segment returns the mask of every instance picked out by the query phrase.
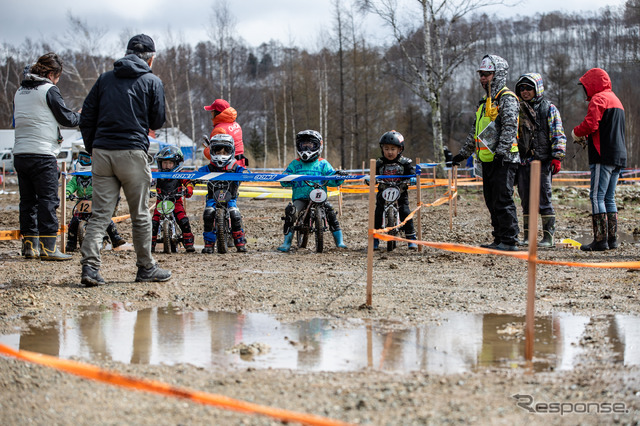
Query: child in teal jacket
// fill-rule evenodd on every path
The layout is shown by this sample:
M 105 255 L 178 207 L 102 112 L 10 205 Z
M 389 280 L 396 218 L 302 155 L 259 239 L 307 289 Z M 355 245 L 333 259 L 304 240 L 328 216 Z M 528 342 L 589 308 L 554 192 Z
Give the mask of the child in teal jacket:
M 285 174 L 293 174 L 323 176 L 331 176 L 337 173 L 328 161 L 319 157 L 323 144 L 322 136 L 319 132 L 312 130 L 306 130 L 296 134 L 296 150 L 299 157 L 288 165 Z M 309 203 L 309 195 L 314 188 L 308 185 L 303 181 L 295 181 L 293 182 L 281 182 L 282 187 L 292 187 L 292 202 L 285 208 L 284 243 L 278 247 L 278 251 L 289 252 L 293 238 L 293 226 L 296 220 L 297 212 L 303 211 Z M 343 241 L 343 234 L 333 206 L 327 201 L 325 207 L 329 227 L 333 235 L 335 243 L 338 248 L 347 248 Z M 327 186 L 340 186 L 344 180 L 329 180 L 323 182 L 323 187 L 326 191 Z

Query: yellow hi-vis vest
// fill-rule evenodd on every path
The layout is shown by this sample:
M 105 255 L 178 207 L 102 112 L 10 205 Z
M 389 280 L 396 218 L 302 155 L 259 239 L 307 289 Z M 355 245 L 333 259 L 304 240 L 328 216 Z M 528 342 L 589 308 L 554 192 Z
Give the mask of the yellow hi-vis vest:
M 483 102 L 478 108 L 476 112 L 476 121 L 474 138 L 476 142 L 476 152 L 478 157 L 481 162 L 492 162 L 494 158 L 494 154 L 485 146 L 479 142 L 478 135 L 492 122 L 498 117 L 498 101 L 502 95 L 511 95 L 517 98 L 516 94 L 504 86 L 498 93 L 495 99 L 496 103 L 494 107 L 491 97 L 486 97 L 486 102 Z M 517 137 L 516 140 L 512 145 L 510 152 L 518 152 Z

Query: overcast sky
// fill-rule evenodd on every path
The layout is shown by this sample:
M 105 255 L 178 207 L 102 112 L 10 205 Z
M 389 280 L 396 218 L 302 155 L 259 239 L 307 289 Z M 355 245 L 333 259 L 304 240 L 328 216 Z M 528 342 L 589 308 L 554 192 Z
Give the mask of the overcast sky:
M 207 30 L 211 21 L 213 0 L 110 0 L 97 2 L 74 0 L 30 0 L 26 3 L 17 1 L 5 1 L 0 16 L 0 40 L 17 46 L 29 38 L 33 41 L 54 40 L 69 28 L 67 16 L 69 12 L 92 27 L 100 27 L 108 30 L 105 47 L 109 53 L 117 54 L 123 48 L 119 39 L 140 32 L 148 34 L 155 38 L 159 49 L 167 42 L 169 28 L 176 39 L 192 43 L 208 39 Z M 272 39 L 279 40 L 286 45 L 300 46 L 312 49 L 320 45 L 323 31 L 330 32 L 333 24 L 333 9 L 331 0 L 235 0 L 228 3 L 236 22 L 236 34 L 244 39 L 250 46 L 257 46 Z M 540 0 L 536 1 L 524 0 L 519 6 L 511 8 L 499 7 L 481 9 L 489 13 L 496 13 L 502 16 L 528 15 L 559 10 L 566 12 L 583 11 L 595 11 L 606 5 L 621 6 L 625 0 Z M 370 41 L 383 40 L 380 31 L 372 31 L 380 26 L 378 21 L 370 18 L 364 28 L 371 37 Z

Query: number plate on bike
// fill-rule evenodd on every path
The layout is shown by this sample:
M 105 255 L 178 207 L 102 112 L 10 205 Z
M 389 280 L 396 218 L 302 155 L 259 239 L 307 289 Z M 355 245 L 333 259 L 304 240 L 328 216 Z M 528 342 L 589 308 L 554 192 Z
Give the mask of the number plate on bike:
M 175 207 L 174 203 L 172 201 L 168 200 L 164 200 L 159 203 L 158 203 L 157 207 L 158 211 L 162 214 L 169 214 L 173 212 Z
M 83 213 L 91 213 L 92 211 L 92 201 L 90 200 L 82 200 L 80 201 L 79 201 L 75 208 L 76 212 Z
M 397 200 L 400 196 L 400 192 L 399 188 L 395 187 L 391 187 L 384 189 L 382 193 L 382 197 L 385 201 L 389 202 L 393 202 Z
M 327 192 L 320 188 L 316 188 L 311 191 L 309 196 L 311 201 L 315 202 L 316 203 L 322 203 L 326 201 L 327 199 Z

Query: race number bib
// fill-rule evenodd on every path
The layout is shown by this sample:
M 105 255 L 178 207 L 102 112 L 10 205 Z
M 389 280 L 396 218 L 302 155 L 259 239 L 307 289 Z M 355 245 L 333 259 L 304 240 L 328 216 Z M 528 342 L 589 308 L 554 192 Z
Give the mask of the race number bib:
M 382 193 L 382 197 L 385 201 L 389 202 L 393 202 L 397 200 L 400 196 L 400 192 L 399 188 L 395 187 L 391 187 L 384 189 Z
M 92 211 L 92 201 L 90 200 L 82 200 L 77 204 L 76 209 L 76 211 L 80 213 L 91 213 Z
M 310 200 L 316 203 L 321 203 L 326 201 L 327 199 L 327 192 L 322 189 L 318 188 L 313 190 L 310 193 Z

